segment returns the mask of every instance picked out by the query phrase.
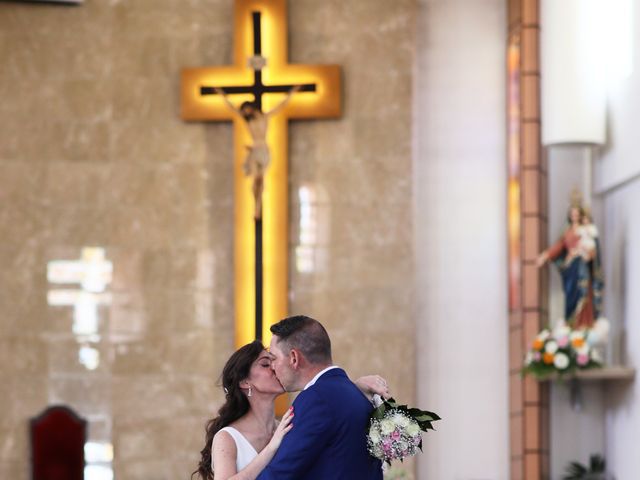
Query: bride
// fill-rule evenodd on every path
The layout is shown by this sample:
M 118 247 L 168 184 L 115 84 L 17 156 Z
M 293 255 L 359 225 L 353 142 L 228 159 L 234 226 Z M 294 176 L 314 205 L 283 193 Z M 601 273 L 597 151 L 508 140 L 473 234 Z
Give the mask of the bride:
M 209 421 L 206 427 L 205 445 L 201 452 L 201 459 L 197 468 L 191 476 L 198 475 L 203 480 L 213 480 L 215 467 L 215 480 L 254 480 L 274 456 L 284 436 L 293 426 L 294 413 L 293 406 L 289 408 L 279 423 L 275 420 L 274 401 L 284 390 L 271 367 L 270 355 L 258 340 L 239 348 L 229 359 L 223 369 L 222 376 L 222 384 L 227 399 L 218 412 L 218 416 Z M 369 397 L 375 393 L 388 397 L 386 382 L 378 376 L 364 376 L 354 382 L 363 393 Z

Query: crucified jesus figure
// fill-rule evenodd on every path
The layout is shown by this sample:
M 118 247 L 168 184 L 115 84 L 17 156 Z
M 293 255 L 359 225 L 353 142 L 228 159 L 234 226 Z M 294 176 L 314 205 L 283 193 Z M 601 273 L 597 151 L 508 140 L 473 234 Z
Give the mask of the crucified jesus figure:
M 262 195 L 264 188 L 264 176 L 270 161 L 270 154 L 266 139 L 269 118 L 283 109 L 291 99 L 293 94 L 300 90 L 301 86 L 295 86 L 289 90 L 286 98 L 268 112 L 262 112 L 254 102 L 244 101 L 239 108 L 231 103 L 224 90 L 218 87 L 214 87 L 214 91 L 221 96 L 230 109 L 236 113 L 245 123 L 251 136 L 252 144 L 246 146 L 247 152 L 243 166 L 245 175 L 253 177 L 253 193 L 255 201 L 254 218 L 262 219 Z

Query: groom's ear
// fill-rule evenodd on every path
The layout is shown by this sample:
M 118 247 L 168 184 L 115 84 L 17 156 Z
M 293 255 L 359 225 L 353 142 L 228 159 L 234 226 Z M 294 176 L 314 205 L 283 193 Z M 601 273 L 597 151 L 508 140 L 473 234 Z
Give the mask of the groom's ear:
M 300 364 L 300 352 L 299 352 L 295 349 L 291 349 L 289 353 L 289 360 L 291 368 L 295 369 L 299 368 Z

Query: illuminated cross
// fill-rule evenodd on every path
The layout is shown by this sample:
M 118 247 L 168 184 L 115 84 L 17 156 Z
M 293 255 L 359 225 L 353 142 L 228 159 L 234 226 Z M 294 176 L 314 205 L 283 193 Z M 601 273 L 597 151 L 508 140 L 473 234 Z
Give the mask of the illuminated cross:
M 205 121 L 234 120 L 234 179 L 235 225 L 234 258 L 236 326 L 236 345 L 240 346 L 256 338 L 268 342 L 269 326 L 287 315 L 288 267 L 288 198 L 287 194 L 288 168 L 288 119 L 334 118 L 340 115 L 340 70 L 338 66 L 287 64 L 287 41 L 286 0 L 236 0 L 234 18 L 234 66 L 192 68 L 184 70 L 182 76 L 182 118 L 186 120 Z M 263 204 L 264 218 L 253 221 L 254 204 L 250 179 L 243 174 L 242 166 L 251 138 L 242 120 L 233 114 L 220 96 L 215 94 L 214 86 L 221 89 L 236 102 L 253 101 L 261 108 L 267 109 L 279 103 L 294 84 L 302 87 L 283 110 L 269 119 L 267 139 L 271 162 L 266 174 Z

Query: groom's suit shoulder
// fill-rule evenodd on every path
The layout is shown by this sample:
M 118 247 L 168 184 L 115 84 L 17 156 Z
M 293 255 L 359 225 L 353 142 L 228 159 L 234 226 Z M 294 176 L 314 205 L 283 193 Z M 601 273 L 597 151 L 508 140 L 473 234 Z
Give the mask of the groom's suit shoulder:
M 349 378 L 344 370 L 340 368 L 334 368 L 329 370 L 319 377 L 315 384 L 308 389 L 316 389 L 320 391 L 329 391 L 337 389 L 347 392 L 350 391 L 354 393 L 358 393 L 360 397 L 366 401 L 367 399 L 357 387 Z
M 317 382 L 299 395 L 304 396 L 314 397 L 322 402 L 333 411 L 334 408 L 340 406 L 340 411 L 351 411 L 354 409 L 368 414 L 372 411 L 373 407 L 369 401 L 357 387 L 348 377 L 345 371 L 339 368 L 334 368 L 323 374 Z

